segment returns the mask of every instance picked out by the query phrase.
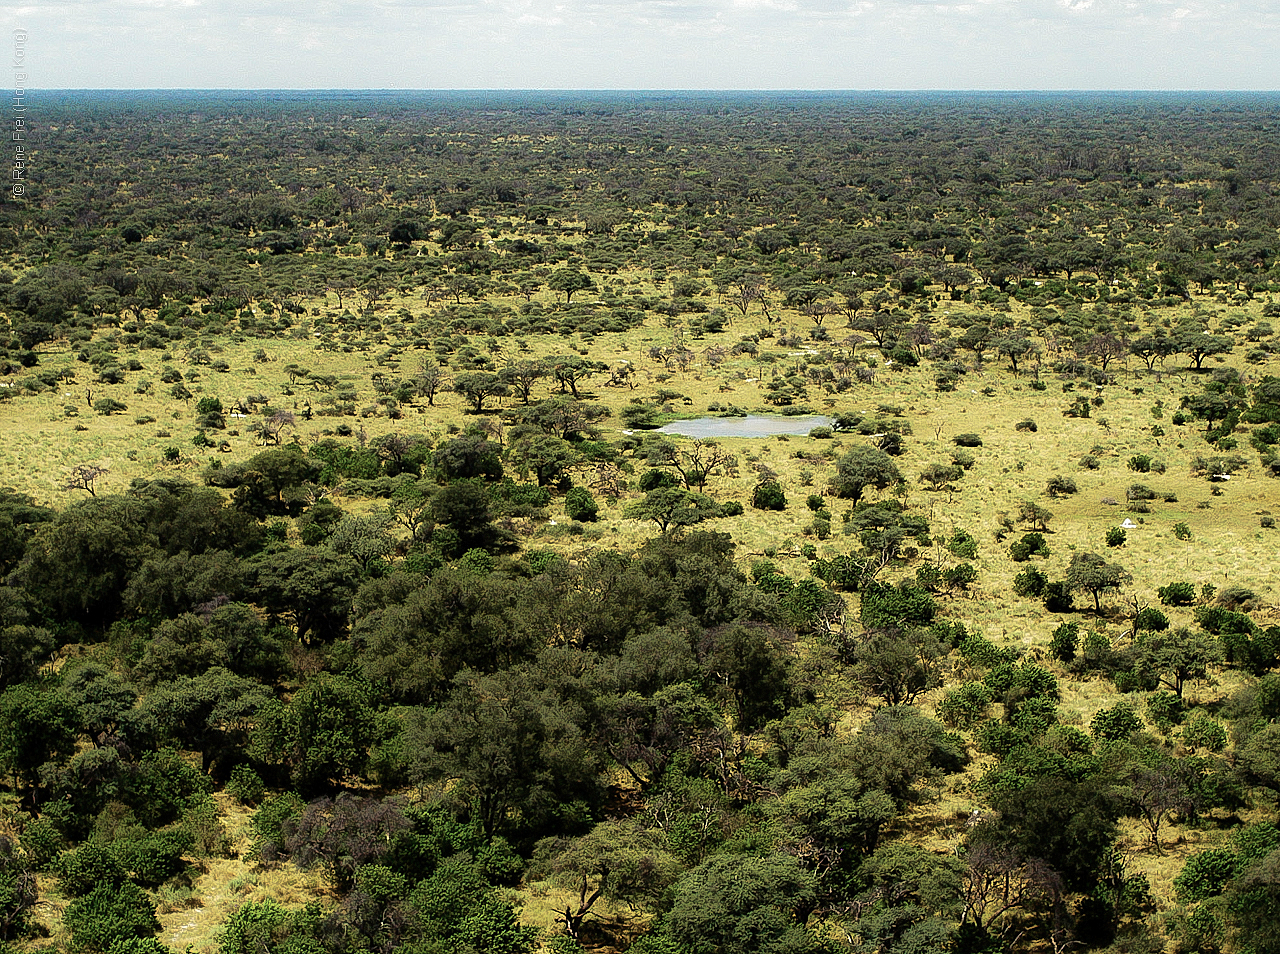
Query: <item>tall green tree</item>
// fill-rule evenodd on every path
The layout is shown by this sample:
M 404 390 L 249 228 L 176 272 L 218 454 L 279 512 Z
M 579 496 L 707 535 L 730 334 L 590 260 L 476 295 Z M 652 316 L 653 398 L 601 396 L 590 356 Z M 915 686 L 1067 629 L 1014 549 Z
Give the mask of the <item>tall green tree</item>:
M 1131 575 L 1120 565 L 1108 562 L 1102 556 L 1092 553 L 1074 553 L 1066 571 L 1064 580 L 1071 592 L 1085 591 L 1095 599 L 1095 613 L 1101 614 L 1100 598 L 1103 593 L 1117 591 L 1133 579 Z
M 22 560 L 11 577 L 58 617 L 92 627 L 106 627 L 123 613 L 123 594 L 131 576 L 157 549 L 158 541 L 148 522 L 148 509 L 142 501 L 111 495 L 83 501 L 64 510 L 52 521 L 43 524 L 31 539 Z
M 833 483 L 837 494 L 841 497 L 851 499 L 855 505 L 860 501 L 867 489 L 881 490 L 902 480 L 902 476 L 891 456 L 882 450 L 860 444 L 842 456 L 837 463 L 837 472 Z
M 663 932 L 683 951 L 725 954 L 815 954 L 823 948 L 821 940 L 806 928 L 806 922 L 817 901 L 816 877 L 792 856 L 778 853 L 760 856 L 720 855 L 710 858 L 691 871 L 676 887 L 674 902 L 664 921 Z
M 465 806 L 469 806 L 489 837 L 508 829 L 533 829 L 554 824 L 553 820 L 568 805 L 597 798 L 599 753 L 586 730 L 586 715 L 581 704 L 554 691 L 531 667 L 520 667 L 486 675 L 462 673 L 445 703 L 435 710 L 414 712 L 406 726 L 406 743 L 412 752 L 410 774 L 415 781 L 444 784 Z

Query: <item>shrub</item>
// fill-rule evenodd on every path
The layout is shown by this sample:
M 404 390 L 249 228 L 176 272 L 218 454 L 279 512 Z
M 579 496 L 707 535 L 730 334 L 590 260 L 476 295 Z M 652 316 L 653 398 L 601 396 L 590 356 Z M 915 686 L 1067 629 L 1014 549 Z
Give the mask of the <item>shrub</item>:
M 1040 737 L 1053 725 L 1057 722 L 1057 704 L 1052 698 L 1041 695 L 1033 696 L 1029 698 L 1019 698 L 1017 694 L 1011 694 L 1005 701 L 1006 718 L 1009 723 L 1033 737 Z
M 265 794 L 265 784 L 256 771 L 247 764 L 238 764 L 232 771 L 225 787 L 225 792 L 244 805 L 255 805 L 259 803 Z
M 1146 485 L 1135 483 L 1130 485 L 1126 492 L 1126 499 L 1130 501 L 1145 501 L 1155 499 L 1157 496 L 1156 492 Z
M 572 520 L 587 522 L 594 522 L 598 517 L 599 508 L 590 491 L 582 487 L 573 487 L 566 493 L 564 502 L 566 515 Z
M 1147 715 L 1151 721 L 1161 732 L 1166 733 L 1170 732 L 1173 726 L 1181 722 L 1184 714 L 1183 700 L 1175 693 L 1167 691 L 1151 693 L 1146 700 Z
M 271 941 L 274 931 L 287 923 L 289 919 L 289 913 L 273 898 L 260 902 L 247 902 L 229 916 L 224 923 L 219 939 L 221 954 L 249 954 L 272 949 Z
M 1195 602 L 1195 586 L 1189 582 L 1179 581 L 1157 588 L 1157 594 L 1162 604 L 1170 606 L 1188 606 Z
M 1228 736 L 1225 728 L 1203 711 L 1198 710 L 1182 728 L 1182 740 L 1185 745 L 1195 748 L 1200 748 L 1213 752 L 1219 752 L 1225 748 Z
M 1096 739 L 1108 741 L 1125 741 L 1135 732 L 1141 729 L 1142 722 L 1129 704 L 1122 702 L 1110 708 L 1101 710 L 1094 715 L 1090 722 L 1090 732 Z
M 1054 658 L 1064 662 L 1071 662 L 1075 659 L 1079 641 L 1079 624 L 1074 622 L 1065 622 L 1056 627 L 1051 636 L 1050 651 Z
M 1038 427 L 1035 421 L 1030 419 L 1025 419 L 1015 424 L 1015 431 L 1022 432 L 1031 432 L 1033 433 L 1038 431 Z
M 1055 475 L 1048 480 L 1046 486 L 1046 493 L 1054 497 L 1075 494 L 1078 490 L 1077 485 L 1073 478 L 1060 475 Z
M 982 439 L 977 433 L 966 433 L 956 435 L 952 440 L 957 446 L 966 447 L 980 447 L 983 443 Z
M 946 547 L 951 554 L 962 559 L 975 559 L 977 555 L 977 541 L 969 532 L 961 528 L 956 530 L 947 542 Z
M 1014 577 L 1013 587 L 1016 594 L 1025 598 L 1036 598 L 1042 596 L 1049 579 L 1042 571 L 1035 567 L 1028 567 Z
M 251 853 L 254 857 L 269 861 L 278 860 L 285 852 L 285 842 L 283 831 L 285 824 L 300 818 L 306 806 L 300 797 L 291 791 L 266 799 L 253 815 L 249 825 L 253 838 Z
M 1188 525 L 1184 522 L 1179 522 L 1174 525 L 1173 531 L 1175 538 L 1181 541 L 1191 540 L 1192 533 Z
M 638 489 L 644 493 L 655 489 L 675 487 L 680 482 L 675 474 L 669 471 L 652 468 L 642 474 L 637 483 Z
M 1259 599 L 1255 591 L 1243 586 L 1233 585 L 1225 588 L 1217 593 L 1215 601 L 1218 605 L 1226 609 L 1239 612 L 1249 612 L 1259 608 Z
M 1149 454 L 1137 454 L 1128 459 L 1127 466 L 1129 470 L 1140 473 L 1150 473 L 1152 460 Z
M 1167 616 L 1159 610 L 1153 607 L 1144 607 L 1134 616 L 1133 625 L 1135 631 L 1162 632 L 1168 629 L 1170 624 Z
M 1049 670 L 1041 666 L 1031 664 L 1024 661 L 1015 668 L 1012 683 L 1005 691 L 1015 690 L 1017 695 L 1023 698 L 1041 698 L 1055 700 L 1060 699 L 1060 691 L 1057 677 Z
M 189 832 L 180 828 L 146 834 L 141 838 L 118 840 L 110 846 L 122 865 L 138 883 L 148 887 L 156 887 L 185 870 L 186 863 L 181 856 L 192 848 L 194 839 Z
M 1042 595 L 1045 607 L 1049 612 L 1062 613 L 1071 612 L 1074 608 L 1074 602 L 1073 597 L 1065 581 L 1050 581 L 1045 585 Z
M 970 563 L 961 563 L 944 571 L 942 575 L 942 581 L 949 589 L 958 590 L 967 590 L 977 579 L 977 572 Z
M 119 401 L 112 398 L 103 398 L 93 402 L 92 409 L 100 415 L 107 416 L 127 410 L 127 405 Z
M 47 870 L 52 862 L 58 857 L 64 846 L 64 839 L 53 822 L 46 818 L 40 818 L 29 823 L 24 827 L 21 837 L 21 846 L 31 867 L 37 871 Z
M 1016 654 L 1011 650 L 998 647 L 984 636 L 975 633 L 962 638 L 957 648 L 962 657 L 974 665 L 986 668 L 990 668 L 1003 665 L 1010 665 L 1016 660 Z
M 1015 748 L 1028 742 L 1025 732 L 1014 726 L 995 720 L 989 720 L 980 724 L 974 734 L 975 743 L 979 751 L 1002 758 Z
M 860 617 L 864 628 L 873 629 L 900 626 L 904 624 L 922 626 L 931 622 L 936 612 L 937 605 L 932 596 L 924 589 L 912 583 L 904 581 L 896 587 L 881 583 L 874 583 L 862 590 L 860 601 Z
M 1182 903 L 1192 903 L 1221 894 L 1226 884 L 1234 875 L 1237 858 L 1236 852 L 1228 848 L 1211 848 L 1189 858 L 1173 882 L 1176 895 Z
M 785 495 L 780 484 L 775 480 L 770 479 L 762 482 L 756 486 L 752 498 L 752 505 L 754 509 L 780 511 L 785 509 L 787 505 Z
M 1105 633 L 1095 630 L 1088 633 L 1084 639 L 1082 654 L 1085 665 L 1089 668 L 1105 668 L 1111 659 L 1112 653 L 1111 641 Z
M 983 683 L 971 682 L 947 691 L 937 708 L 938 715 L 945 724 L 952 728 L 969 728 L 985 719 L 994 696 L 990 688 Z
M 59 857 L 55 867 L 60 879 L 63 892 L 68 895 L 77 897 L 87 894 L 99 885 L 117 885 L 123 882 L 126 876 L 125 870 L 113 852 L 105 845 L 97 841 L 88 841 L 75 850 L 66 852 Z
M 86 895 L 71 902 L 65 910 L 63 919 L 76 947 L 94 951 L 107 951 L 117 941 L 154 936 L 161 926 L 155 916 L 155 907 L 143 891 L 130 881 L 122 884 L 102 883 Z
M 1107 546 L 1115 548 L 1122 547 L 1126 543 L 1127 537 L 1126 531 L 1122 528 L 1118 527 L 1113 527 L 1108 530 L 1106 534 L 1105 541 Z
M 1093 470 L 1097 470 L 1100 466 L 1100 462 L 1098 457 L 1092 454 L 1086 454 L 1079 459 L 1079 466 L 1084 469 Z
M 1019 540 L 1010 545 L 1009 552 L 1012 559 L 1016 562 L 1024 562 L 1034 556 L 1048 557 L 1050 552 L 1043 534 L 1038 532 L 1032 532 L 1026 534 Z
M 470 548 L 457 558 L 455 565 L 458 569 L 475 576 L 483 577 L 492 574 L 496 567 L 496 561 L 493 555 L 483 548 Z
M 18 936 L 26 931 L 32 909 L 38 898 L 37 878 L 30 867 L 34 862 L 29 858 L 24 860 L 12 841 L 7 836 L 0 836 L 0 952 L 14 950 L 4 943 L 6 939 Z

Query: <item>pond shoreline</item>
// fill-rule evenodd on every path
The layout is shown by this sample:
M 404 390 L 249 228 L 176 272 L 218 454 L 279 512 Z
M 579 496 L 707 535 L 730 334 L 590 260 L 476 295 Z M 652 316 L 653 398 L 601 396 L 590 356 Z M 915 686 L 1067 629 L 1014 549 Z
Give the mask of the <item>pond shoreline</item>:
M 755 438 L 779 435 L 801 436 L 806 435 L 815 427 L 832 427 L 833 418 L 823 415 L 786 416 L 782 415 L 748 415 L 729 417 L 705 417 L 673 421 L 657 429 L 657 433 L 697 438 Z

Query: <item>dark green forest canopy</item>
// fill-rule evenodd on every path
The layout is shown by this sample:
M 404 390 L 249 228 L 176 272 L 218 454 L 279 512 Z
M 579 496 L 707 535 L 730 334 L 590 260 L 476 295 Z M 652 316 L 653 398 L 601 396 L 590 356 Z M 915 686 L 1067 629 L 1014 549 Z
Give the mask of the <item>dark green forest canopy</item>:
M 2 206 L 8 243 L 43 259 L 9 291 L 10 308 L 54 324 L 71 308 L 110 312 L 192 296 L 241 300 L 301 294 L 344 282 L 316 256 L 348 246 L 383 249 L 435 230 L 464 273 L 513 273 L 535 264 L 583 262 L 581 251 L 556 240 L 586 229 L 593 237 L 590 266 L 731 260 L 804 274 L 821 285 L 850 274 L 901 278 L 904 269 L 959 264 L 1002 286 L 1012 277 L 1089 274 L 1142 281 L 1158 265 L 1166 291 L 1217 283 L 1249 288 L 1275 262 L 1280 146 L 1275 96 L 1138 94 L 870 94 L 144 93 L 45 93 L 32 117 L 29 199 Z M 381 263 L 376 275 L 361 261 L 347 283 L 424 284 L 438 279 L 426 262 L 410 258 Z M 479 243 L 475 230 L 498 216 L 544 225 L 543 238 L 524 242 Z M 664 247 L 628 228 L 638 213 L 657 214 L 680 233 Z M 451 228 L 427 224 L 439 212 L 457 220 Z

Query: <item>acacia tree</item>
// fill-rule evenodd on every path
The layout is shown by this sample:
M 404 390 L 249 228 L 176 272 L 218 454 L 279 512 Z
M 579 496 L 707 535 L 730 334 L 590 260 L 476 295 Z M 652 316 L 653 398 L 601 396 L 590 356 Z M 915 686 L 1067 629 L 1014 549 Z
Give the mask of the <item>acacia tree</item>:
M 529 405 L 532 390 L 537 381 L 549 375 L 550 370 L 544 362 L 538 361 L 523 360 L 510 363 L 502 371 L 503 378 L 511 386 L 523 405 Z
M 697 523 L 720 514 L 720 508 L 712 498 L 703 494 L 695 493 L 679 487 L 659 487 L 648 492 L 642 500 L 632 502 L 625 508 L 623 516 L 628 519 L 654 520 L 663 534 Z
M 579 455 L 567 440 L 547 434 L 534 433 L 525 435 L 512 442 L 507 458 L 523 475 L 532 472 L 539 486 L 547 486 L 559 480 L 569 468 L 579 461 Z
M 83 490 L 96 497 L 96 482 L 111 472 L 106 466 L 91 464 L 82 464 L 75 466 L 63 485 L 63 490 Z
M 717 855 L 695 868 L 683 881 L 663 929 L 681 950 L 714 951 L 718 954 L 755 954 L 759 952 L 796 952 L 813 950 L 813 938 L 805 929 L 806 913 L 812 910 L 816 900 L 817 878 L 793 857 L 779 852 L 766 855 Z
M 445 386 L 445 377 L 438 363 L 432 359 L 427 358 L 422 361 L 412 379 L 411 385 L 415 396 L 426 399 L 429 406 L 434 406 L 434 402 L 437 395 Z
M 510 388 L 500 375 L 489 372 L 472 372 L 456 376 L 451 388 L 471 403 L 473 412 L 478 414 L 482 412 L 485 400 L 491 397 L 501 397 L 510 393 Z
M 689 444 L 681 445 L 665 440 L 651 446 L 648 455 L 648 463 L 654 466 L 670 466 L 679 473 L 687 490 L 703 490 L 710 473 L 718 468 L 729 470 L 736 466 L 736 458 L 723 449 L 719 443 L 710 439 L 698 439 Z
M 749 273 L 741 273 L 725 278 L 718 282 L 722 299 L 730 302 L 745 318 L 751 305 L 762 301 L 765 295 L 765 284 L 761 276 Z
M 566 304 L 570 303 L 574 293 L 581 291 L 592 291 L 596 287 L 592 278 L 583 271 L 564 268 L 558 270 L 551 275 L 546 284 L 551 290 L 564 293 Z
M 1138 756 L 1120 768 L 1119 794 L 1129 803 L 1130 811 L 1137 815 L 1148 832 L 1151 844 L 1157 853 L 1161 852 L 1160 829 L 1174 815 L 1187 815 L 1195 810 L 1196 799 L 1189 789 L 1187 763 L 1167 758 L 1155 758 Z
M 1097 361 L 1101 369 L 1105 372 L 1112 361 L 1122 358 L 1130 352 L 1130 345 L 1123 337 L 1112 333 L 1099 333 L 1090 337 L 1079 346 L 1078 353 L 1084 358 Z
M 1231 337 L 1223 335 L 1215 335 L 1204 332 L 1192 332 L 1176 336 L 1176 346 L 1177 350 L 1188 355 L 1192 362 L 1192 367 L 1197 371 L 1202 370 L 1203 361 L 1210 356 L 1230 353 L 1235 343 Z
M 882 697 L 887 705 L 894 706 L 914 703 L 919 695 L 942 684 L 942 664 L 946 654 L 943 646 L 927 629 L 909 627 L 904 630 L 886 629 L 869 632 L 854 644 L 849 652 L 855 680 L 870 693 Z
M 1148 372 L 1152 372 L 1156 363 L 1161 362 L 1176 351 L 1176 345 L 1168 335 L 1162 332 L 1146 334 L 1129 341 L 1129 352 L 1142 360 Z
M 1123 586 L 1132 581 L 1131 575 L 1120 565 L 1107 562 L 1102 556 L 1092 553 L 1075 553 L 1067 569 L 1064 579 L 1070 592 L 1083 591 L 1090 593 L 1095 600 L 1095 613 L 1101 615 L 1100 598 L 1102 593 L 1119 590 Z
M 1168 632 L 1152 632 L 1145 635 L 1138 644 L 1137 669 L 1155 674 L 1159 682 L 1165 685 L 1181 698 L 1188 680 L 1204 678 L 1207 674 L 1209 666 L 1221 659 L 1222 652 L 1219 641 L 1208 634 L 1193 632 L 1186 627 Z
M 447 702 L 435 711 L 417 710 L 409 716 L 406 728 L 406 751 L 412 751 L 410 775 L 415 782 L 452 782 L 451 790 L 471 805 L 486 835 L 492 836 L 512 824 L 536 825 L 554 815 L 563 805 L 594 793 L 599 767 L 598 754 L 584 726 L 586 716 L 581 707 L 543 685 L 535 672 L 517 667 L 482 677 L 470 672 L 459 675 Z
M 607 821 L 599 824 L 588 834 L 576 839 L 550 838 L 542 840 L 535 850 L 535 863 L 544 867 L 552 882 L 570 892 L 571 900 L 557 916 L 572 937 L 579 937 L 583 923 L 600 899 L 641 910 L 656 907 L 669 887 L 676 881 L 683 869 L 679 859 L 665 847 L 665 837 L 659 832 L 647 831 L 632 822 Z
M 883 489 L 902 480 L 902 476 L 891 456 L 878 448 L 861 445 L 850 450 L 839 460 L 834 485 L 838 496 L 851 499 L 855 506 L 859 502 L 867 488 Z
M 1034 343 L 1022 332 L 1016 330 L 1007 335 L 997 338 L 993 343 L 996 350 L 1000 355 L 1009 359 L 1012 371 L 1016 375 L 1019 371 L 1019 363 L 1023 358 L 1034 354 L 1036 349 Z
M 568 355 L 549 359 L 550 369 L 562 394 L 567 390 L 576 398 L 580 397 L 578 385 L 590 377 L 606 372 L 609 368 L 605 363 L 587 359 L 577 355 Z

